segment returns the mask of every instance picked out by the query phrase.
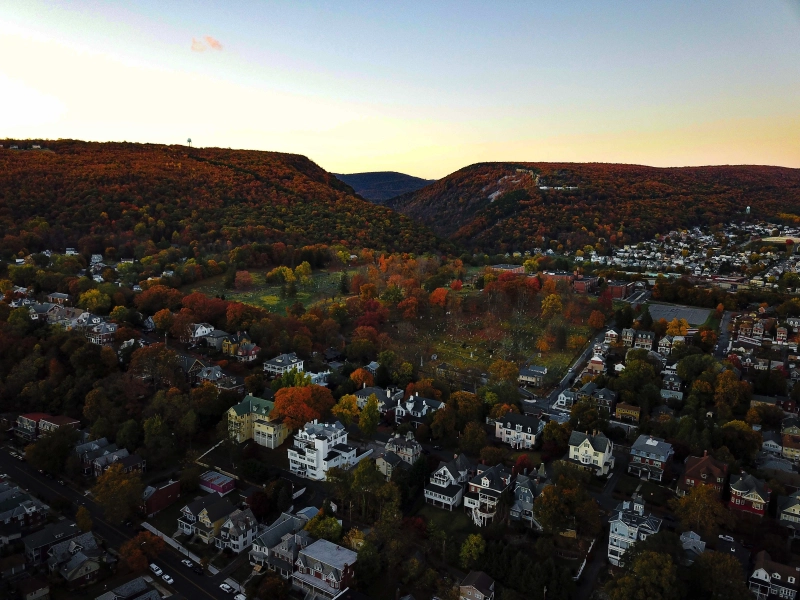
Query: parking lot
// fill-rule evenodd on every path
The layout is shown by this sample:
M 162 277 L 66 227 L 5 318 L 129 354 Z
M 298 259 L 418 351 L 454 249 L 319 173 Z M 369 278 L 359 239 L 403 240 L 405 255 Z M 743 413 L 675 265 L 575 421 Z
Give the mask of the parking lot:
M 654 321 L 658 321 L 662 318 L 669 322 L 676 318 L 679 319 L 685 319 L 690 325 L 695 326 L 703 324 L 711 313 L 711 309 L 688 307 L 659 304 L 649 304 L 649 311 Z

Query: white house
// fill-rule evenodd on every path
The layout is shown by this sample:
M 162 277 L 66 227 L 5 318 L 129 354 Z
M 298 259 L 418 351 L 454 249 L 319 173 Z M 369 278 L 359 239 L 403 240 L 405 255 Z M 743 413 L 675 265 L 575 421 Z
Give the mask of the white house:
M 248 508 L 244 510 L 237 510 L 230 514 L 227 519 L 223 524 L 218 535 L 215 540 L 215 545 L 219 548 L 229 548 L 234 552 L 238 554 L 250 547 L 257 536 L 258 530 L 258 522 L 251 510 Z
M 424 494 L 426 503 L 452 511 L 456 507 L 460 505 L 463 497 L 464 485 L 468 480 L 470 474 L 474 467 L 466 456 L 462 454 L 447 462 L 441 462 L 438 468 L 431 474 L 429 482 L 425 487 Z
M 404 394 L 403 390 L 392 388 L 385 389 L 378 387 L 369 387 L 365 384 L 353 394 L 357 397 L 357 405 L 361 410 L 365 407 L 370 395 L 374 394 L 378 401 L 379 413 L 384 414 L 390 410 L 395 409 L 402 398 Z
M 800 572 L 796 568 L 773 561 L 767 551 L 761 551 L 755 556 L 754 569 L 748 580 L 749 588 L 757 600 L 765 600 L 775 598 L 794 600 L 800 587 Z
M 397 423 L 401 423 L 405 420 L 408 420 L 414 428 L 423 423 L 426 415 L 435 411 L 444 406 L 444 403 L 438 400 L 422 397 L 416 393 L 405 400 L 399 401 L 395 411 L 395 419 Z
M 289 354 L 282 354 L 274 358 L 264 362 L 264 372 L 272 375 L 279 376 L 290 370 L 294 370 L 300 372 L 304 371 L 304 361 L 298 358 L 294 352 Z
M 544 424 L 539 418 L 510 412 L 495 422 L 495 435 L 497 439 L 507 444 L 516 449 L 529 449 L 534 447 L 538 441 L 538 437 L 544 429 Z
M 573 431 L 570 436 L 569 443 L 569 461 L 585 469 L 594 471 L 597 476 L 607 475 L 614 467 L 613 444 L 603 433 L 591 435 L 577 431 Z
M 548 371 L 545 366 L 528 365 L 519 370 L 518 382 L 523 385 L 528 384 L 538 387 L 542 386 L 544 383 L 544 379 Z
M 608 548 L 608 559 L 611 564 L 619 566 L 621 558 L 629 547 L 638 541 L 645 540 L 648 536 L 658 533 L 662 524 L 662 520 L 650 514 L 645 514 L 643 501 L 638 497 L 631 501 L 626 501 L 619 504 L 612 514 L 609 520 L 610 526 Z
M 315 420 L 306 424 L 303 429 L 296 433 L 294 439 L 294 446 L 288 450 L 291 472 L 304 477 L 317 480 L 324 480 L 328 469 L 334 467 L 349 468 L 370 454 L 371 450 L 357 456 L 357 448 L 347 445 L 347 432 L 342 424 L 338 421 L 331 423 L 319 423 Z
M 200 340 L 204 338 L 214 331 L 214 327 L 207 323 L 192 323 L 189 327 L 189 334 L 188 341 L 196 345 Z
M 570 408 L 577 400 L 577 392 L 570 390 L 565 389 L 560 392 L 557 398 L 555 405 L 562 408 Z

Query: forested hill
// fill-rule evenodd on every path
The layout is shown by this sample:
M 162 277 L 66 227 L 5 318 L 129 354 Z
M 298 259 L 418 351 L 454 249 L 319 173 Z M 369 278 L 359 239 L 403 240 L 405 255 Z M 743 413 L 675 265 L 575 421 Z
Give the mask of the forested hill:
M 77 247 L 82 251 L 102 252 L 112 246 L 123 256 L 130 256 L 131 248 L 152 242 L 162 248 L 172 243 L 199 246 L 199 250 L 221 250 L 247 243 L 278 242 L 297 245 L 320 244 L 344 244 L 353 249 L 368 248 L 393 251 L 422 252 L 448 248 L 452 245 L 406 217 L 357 197 L 350 187 L 303 156 L 282 153 L 126 143 L 91 143 L 68 140 L 18 143 L 20 151 L 8 148 L 15 142 L 0 141 L 0 252 L 5 254 Z M 41 145 L 42 150 L 30 150 L 32 144 Z
M 372 172 L 349 174 L 336 174 L 336 177 L 348 184 L 362 197 L 371 201 L 381 204 L 394 197 L 410 192 L 416 191 L 434 182 L 436 180 L 428 180 L 396 172 Z
M 658 168 L 634 165 L 587 163 L 481 163 L 464 168 L 418 191 L 392 199 L 388 205 L 427 224 L 436 232 L 475 250 L 490 252 L 524 250 L 559 243 L 574 250 L 588 244 L 595 245 L 600 237 L 616 245 L 640 240 L 674 229 L 723 222 L 744 215 L 748 205 L 755 218 L 769 218 L 800 211 L 800 169 L 759 166 L 729 166 L 686 168 Z

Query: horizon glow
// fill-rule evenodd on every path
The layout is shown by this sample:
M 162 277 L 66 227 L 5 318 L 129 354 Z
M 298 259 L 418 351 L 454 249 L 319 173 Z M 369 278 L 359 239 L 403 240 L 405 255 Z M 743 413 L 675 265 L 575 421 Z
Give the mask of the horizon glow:
M 475 162 L 500 161 L 561 162 L 618 162 L 665 166 L 725 164 L 763 164 L 800 167 L 800 0 L 677 2 L 451 2 L 395 4 L 342 1 L 335 4 L 314 2 L 121 2 L 28 0 L 0 5 L 0 137 L 20 139 L 70 138 L 97 141 L 126 141 L 214 146 L 305 154 L 328 171 L 342 173 L 392 170 L 434 180 Z

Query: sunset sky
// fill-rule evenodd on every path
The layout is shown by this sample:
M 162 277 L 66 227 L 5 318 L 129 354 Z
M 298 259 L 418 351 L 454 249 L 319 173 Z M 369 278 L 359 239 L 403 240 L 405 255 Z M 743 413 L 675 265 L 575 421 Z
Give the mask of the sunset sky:
M 0 3 L 0 138 L 49 138 L 184 143 L 189 136 L 196 145 L 283 151 L 307 155 L 327 170 L 337 172 L 392 170 L 435 179 L 474 162 L 503 160 L 627 162 L 663 166 L 714 164 L 773 164 L 800 168 L 800 0 L 645 1 L 573 1 L 393 2 L 383 1 L 275 2 L 87 1 L 12 0 Z

